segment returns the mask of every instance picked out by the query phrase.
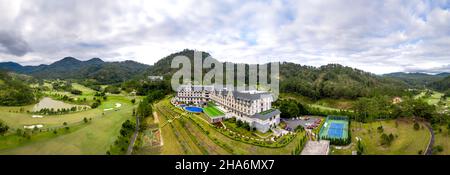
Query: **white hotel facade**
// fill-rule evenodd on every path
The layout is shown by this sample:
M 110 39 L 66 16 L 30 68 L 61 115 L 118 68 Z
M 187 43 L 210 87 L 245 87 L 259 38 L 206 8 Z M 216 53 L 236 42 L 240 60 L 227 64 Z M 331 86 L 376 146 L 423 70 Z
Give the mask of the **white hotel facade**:
M 262 91 L 230 91 L 224 88 L 222 89 L 218 89 L 213 86 L 191 85 L 183 85 L 178 88 L 177 96 L 175 97 L 175 101 L 179 103 L 190 104 L 203 105 L 210 101 L 214 102 L 218 107 L 221 110 L 226 114 L 224 118 L 229 118 L 234 117 L 238 120 L 249 123 L 250 127 L 254 127 L 261 132 L 266 132 L 275 127 L 279 124 L 281 112 L 277 109 L 273 109 L 271 105 L 273 101 L 273 97 L 270 93 Z

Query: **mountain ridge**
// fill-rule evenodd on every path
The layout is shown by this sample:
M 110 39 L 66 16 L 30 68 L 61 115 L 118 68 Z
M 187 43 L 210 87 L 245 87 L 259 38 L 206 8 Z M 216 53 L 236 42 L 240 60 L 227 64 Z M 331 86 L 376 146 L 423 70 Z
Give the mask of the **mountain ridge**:
M 0 63 L 0 69 L 33 76 L 34 77 L 44 79 L 76 79 L 89 78 L 97 80 L 100 83 L 118 83 L 134 77 L 148 68 L 150 66 L 130 60 L 115 62 L 106 62 L 98 58 L 94 58 L 84 61 L 82 61 L 73 57 L 65 57 L 62 59 L 49 64 L 43 64 L 36 66 L 23 66 L 14 62 L 4 62 Z
M 443 77 L 449 73 L 441 73 L 437 75 L 432 75 L 421 73 L 411 73 L 399 72 L 381 75 L 378 75 L 358 69 L 338 64 L 329 64 L 318 67 L 304 65 L 288 62 L 280 62 L 280 85 L 281 91 L 296 93 L 313 98 L 320 98 L 324 97 L 337 98 L 355 98 L 372 94 L 390 94 L 401 93 L 401 89 L 409 87 L 422 87 L 440 79 L 434 77 Z M 196 51 L 188 49 L 181 50 L 183 51 L 173 53 L 159 60 L 154 65 L 148 65 L 129 60 L 117 62 L 106 62 L 98 58 L 93 58 L 85 61 L 81 61 L 73 57 L 66 57 L 49 65 L 29 66 L 25 66 L 12 62 L 8 62 L 0 63 L 0 69 L 11 69 L 16 72 L 33 76 L 37 78 L 52 79 L 80 79 L 85 78 L 97 80 L 100 83 L 118 83 L 126 81 L 130 79 L 146 79 L 146 76 L 155 75 L 163 76 L 167 81 L 178 70 L 171 68 L 172 59 L 178 56 L 186 56 L 192 61 Z M 197 51 L 202 54 L 202 59 L 212 56 L 208 52 Z M 202 69 L 205 74 L 210 69 Z M 249 64 L 243 64 L 248 68 Z M 238 76 L 244 76 L 248 77 L 248 74 Z

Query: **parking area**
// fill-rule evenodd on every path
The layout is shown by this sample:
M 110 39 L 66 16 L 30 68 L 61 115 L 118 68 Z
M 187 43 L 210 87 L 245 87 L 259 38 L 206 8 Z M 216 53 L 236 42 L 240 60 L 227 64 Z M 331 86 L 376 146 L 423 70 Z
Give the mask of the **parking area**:
M 295 130 L 298 126 L 301 126 L 305 128 L 306 129 L 313 129 L 319 126 L 321 121 L 324 120 L 322 117 L 316 116 L 301 116 L 303 117 L 299 117 L 290 119 L 281 119 L 287 124 L 287 128 L 285 128 L 286 130 L 291 131 Z

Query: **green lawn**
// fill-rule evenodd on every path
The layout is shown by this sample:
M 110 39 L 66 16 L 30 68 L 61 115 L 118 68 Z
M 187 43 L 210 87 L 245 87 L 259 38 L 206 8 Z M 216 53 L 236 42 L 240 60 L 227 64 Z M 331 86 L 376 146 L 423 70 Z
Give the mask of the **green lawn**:
M 387 121 L 383 121 L 367 123 L 352 122 L 350 127 L 351 129 L 352 141 L 352 145 L 349 149 L 341 150 L 332 149 L 331 154 L 351 154 L 351 150 L 356 151 L 356 137 L 362 139 L 361 141 L 364 145 L 366 151 L 365 154 L 376 155 L 417 155 L 420 151 L 425 152 L 427 146 L 430 140 L 431 135 L 425 125 L 421 122 L 421 129 L 415 131 L 413 127 L 413 122 L 408 120 L 389 120 Z M 382 125 L 384 129 L 383 133 L 388 134 L 392 134 L 396 137 L 390 146 L 385 146 L 381 145 L 381 138 L 382 133 L 377 132 L 377 128 Z
M 126 120 L 131 118 L 132 110 L 135 106 L 131 106 L 130 98 L 118 96 L 109 96 L 107 101 L 102 103 L 102 104 L 99 108 L 87 111 L 57 116 L 47 116 L 43 118 L 31 118 L 31 115 L 22 113 L 16 113 L 2 112 L 3 115 L 0 115 L 0 119 L 6 122 L 14 130 L 17 128 L 23 128 L 23 125 L 36 124 L 43 124 L 44 128 L 51 127 L 60 127 L 66 121 L 69 125 L 81 122 L 85 118 L 92 118 L 88 125 L 82 128 L 66 134 L 50 139 L 42 139 L 14 148 L 0 150 L 0 154 L 105 154 L 109 147 L 114 141 L 119 133 L 122 123 Z M 116 103 L 121 103 L 122 105 L 117 111 L 113 110 L 109 111 L 102 111 L 107 107 Z
M 450 109 L 450 98 L 445 99 L 447 100 L 442 100 L 441 102 L 441 97 L 445 94 L 435 91 L 431 91 L 434 93 L 430 96 L 423 99 L 427 102 L 427 103 L 431 105 L 435 105 L 437 106 L 437 110 L 440 112 L 447 110 L 448 112 Z M 414 97 L 416 98 L 421 98 L 425 96 L 426 92 L 422 92 L 418 95 Z
M 431 91 L 434 93 L 432 95 L 424 99 L 428 102 L 428 103 L 433 105 L 438 103 L 441 97 L 442 95 L 443 97 L 443 93 L 438 92 L 434 91 Z M 421 92 L 420 94 L 415 97 L 416 98 L 420 98 L 426 95 L 424 94 L 427 92 Z
M 209 107 L 203 108 L 204 113 L 208 115 L 209 117 L 213 118 L 222 116 L 226 115 L 223 112 L 218 109 L 217 108 L 217 107 L 211 105 L 207 106 Z
M 440 126 L 441 130 L 442 130 L 441 132 L 437 131 L 433 131 L 435 132 L 435 141 L 434 146 L 438 146 L 439 145 L 443 147 L 443 152 L 438 153 L 438 154 L 445 155 L 450 155 L 450 134 L 448 128 L 447 130 L 447 126 Z
M 352 100 L 342 99 L 324 99 L 316 100 L 316 101 L 304 96 L 291 93 L 281 93 L 280 95 L 280 99 L 290 99 L 295 100 L 302 103 L 307 104 L 311 107 L 313 107 L 318 108 L 322 110 L 333 111 L 338 111 L 342 109 L 348 110 L 351 109 L 353 101 Z

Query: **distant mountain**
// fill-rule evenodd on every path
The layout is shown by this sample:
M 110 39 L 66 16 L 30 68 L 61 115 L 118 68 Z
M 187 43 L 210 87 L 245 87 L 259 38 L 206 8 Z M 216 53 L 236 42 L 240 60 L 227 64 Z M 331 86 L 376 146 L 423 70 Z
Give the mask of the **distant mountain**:
M 442 73 L 434 75 L 430 74 L 422 73 L 413 73 L 395 72 L 397 73 L 393 73 L 382 75 L 384 76 L 394 78 L 403 81 L 409 85 L 410 86 L 416 88 L 422 88 L 427 87 L 432 83 L 438 81 L 439 81 L 450 75 L 450 73 Z
M 436 74 L 436 76 L 443 77 L 445 78 L 446 77 L 450 76 L 450 73 L 446 72 L 442 73 Z
M 17 63 L 13 62 L 2 62 L 4 63 L 0 63 L 0 69 L 11 71 L 22 73 L 26 72 L 28 69 L 25 67 L 24 67 Z
M 0 69 L 30 75 L 36 78 L 47 79 L 83 79 L 87 78 L 96 80 L 102 84 L 118 83 L 135 77 L 149 68 L 149 66 L 147 65 L 132 61 L 114 62 L 105 62 L 99 58 L 95 58 L 85 61 L 81 61 L 72 57 L 66 57 L 49 65 L 29 66 L 25 66 L 12 62 L 8 62 L 0 63 Z
M 387 77 L 380 76 L 360 70 L 336 64 L 332 64 L 319 67 L 306 66 L 293 63 L 284 62 L 280 64 L 280 84 L 282 92 L 296 93 L 305 96 L 318 99 L 319 98 L 355 98 L 363 96 L 369 96 L 377 94 L 400 95 L 407 86 L 404 82 Z M 187 49 L 180 52 L 174 53 L 160 60 L 147 70 L 146 75 L 156 75 L 165 76 L 165 79 L 170 78 L 178 69 L 171 69 L 171 61 L 177 56 L 185 56 L 192 60 L 194 55 L 194 50 L 189 50 Z M 205 58 L 211 55 L 210 54 L 202 51 L 202 57 Z M 209 70 L 203 70 L 203 72 L 207 72 Z

